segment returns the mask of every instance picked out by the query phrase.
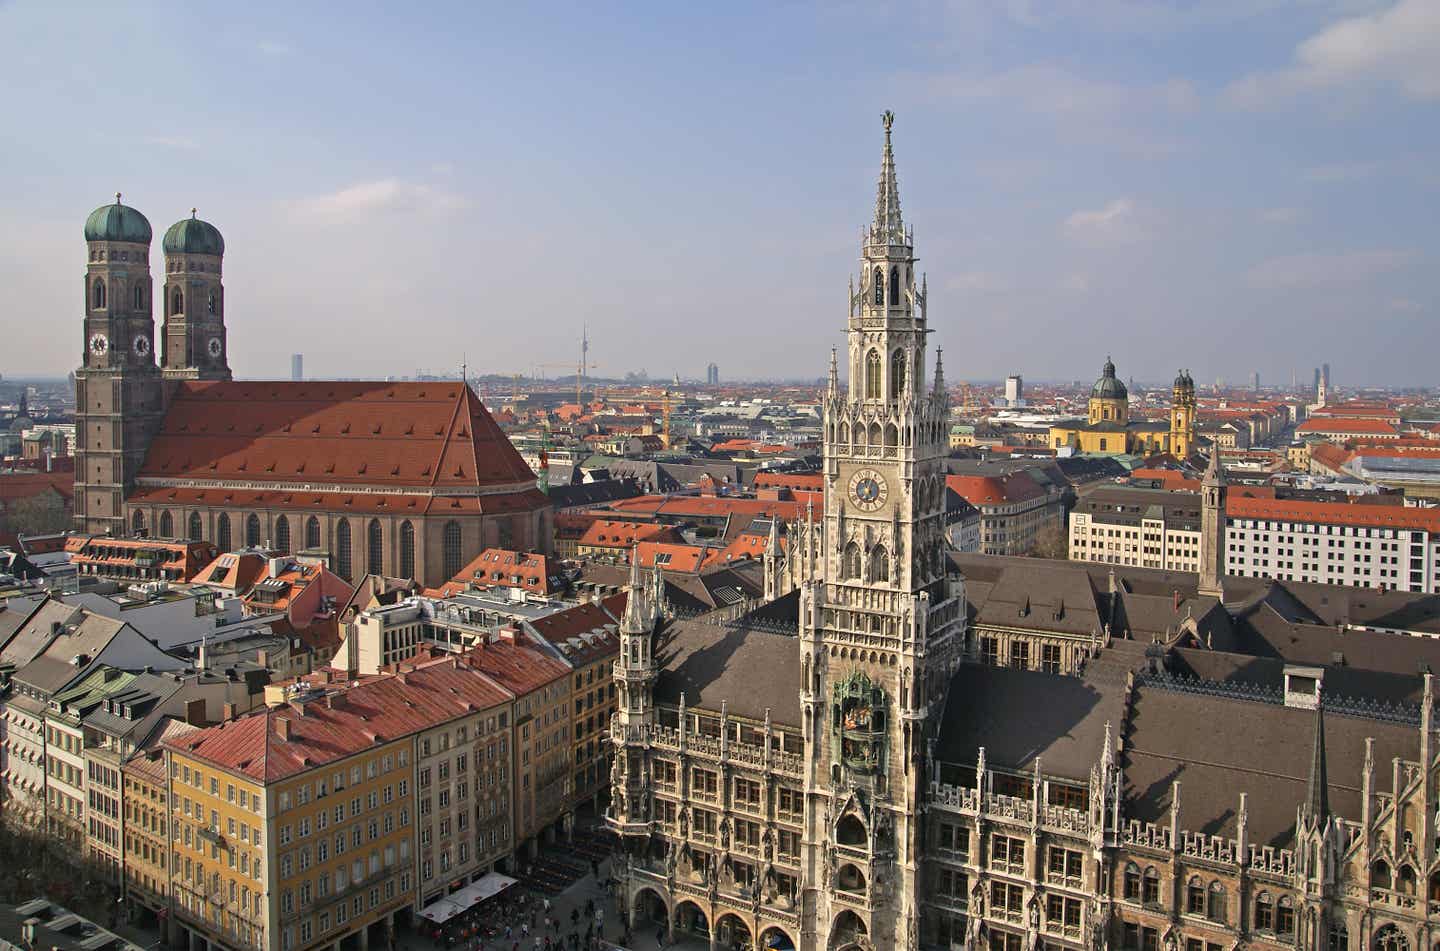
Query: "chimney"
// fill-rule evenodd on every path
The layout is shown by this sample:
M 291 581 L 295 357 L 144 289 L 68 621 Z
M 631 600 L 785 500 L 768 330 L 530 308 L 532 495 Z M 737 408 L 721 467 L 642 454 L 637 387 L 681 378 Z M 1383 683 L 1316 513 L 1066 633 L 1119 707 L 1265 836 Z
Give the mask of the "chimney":
M 261 667 L 269 669 L 269 665 L 268 650 L 262 649 L 257 652 L 256 663 Z
M 276 732 L 279 739 L 286 742 L 290 742 L 292 733 L 290 720 L 286 717 L 281 717 L 277 716 L 275 719 Z
M 203 698 L 197 698 L 186 701 L 185 708 L 185 723 L 194 726 L 206 726 L 205 702 Z
M 208 648 L 206 640 L 202 635 L 202 640 L 197 654 L 196 669 L 202 672 L 207 669 L 208 661 Z
M 331 709 L 342 709 L 345 705 L 346 699 L 344 693 L 339 691 L 332 691 L 327 694 L 326 699 L 327 706 Z
M 231 702 L 227 702 L 222 705 L 222 716 L 223 720 L 228 721 L 235 719 L 237 714 L 237 708 L 235 703 Z

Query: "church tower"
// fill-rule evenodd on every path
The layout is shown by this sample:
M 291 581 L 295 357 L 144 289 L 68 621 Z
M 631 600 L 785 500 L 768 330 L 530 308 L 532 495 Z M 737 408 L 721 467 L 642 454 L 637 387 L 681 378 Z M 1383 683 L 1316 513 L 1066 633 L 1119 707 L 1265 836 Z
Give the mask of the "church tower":
M 1194 381 L 1187 370 L 1181 370 L 1175 379 L 1172 390 L 1169 449 L 1172 455 L 1181 460 L 1186 459 L 1194 448 L 1194 440 L 1196 405 Z
M 87 219 L 84 230 L 89 255 L 83 285 L 84 307 L 82 364 L 76 371 L 76 418 L 75 523 L 77 531 L 122 536 L 144 525 L 126 526 L 122 506 L 163 415 L 163 382 L 155 363 L 152 294 L 149 253 L 153 230 L 141 212 L 122 204 L 118 193 L 115 203 L 97 208 Z
M 1223 468 L 1220 462 L 1220 446 L 1212 442 L 1210 459 L 1202 483 L 1202 499 L 1198 593 L 1223 599 L 1223 587 L 1225 548 L 1225 507 L 1228 490 Z
M 918 895 L 919 812 L 925 741 L 960 655 L 963 636 L 962 583 L 948 574 L 943 535 L 947 405 L 938 353 L 933 386 L 925 382 L 927 320 L 925 282 L 916 278 L 913 234 L 903 225 L 891 140 L 894 115 L 888 112 L 874 220 L 862 235 L 860 287 L 850 286 L 845 380 L 842 385 L 834 353 L 823 411 L 825 510 L 819 573 L 802 586 L 800 623 L 807 767 L 805 945 L 830 948 L 863 938 L 876 947 L 913 947 L 920 931 L 917 909 L 901 897 Z M 860 902 L 836 897 L 836 890 L 863 896 Z
M 227 380 L 231 378 L 224 321 L 224 290 L 222 282 L 223 238 L 215 226 L 198 218 L 192 208 L 192 217 L 175 223 L 166 232 L 162 243 L 166 261 L 166 278 L 163 297 L 164 319 L 162 365 L 165 378 L 177 380 Z

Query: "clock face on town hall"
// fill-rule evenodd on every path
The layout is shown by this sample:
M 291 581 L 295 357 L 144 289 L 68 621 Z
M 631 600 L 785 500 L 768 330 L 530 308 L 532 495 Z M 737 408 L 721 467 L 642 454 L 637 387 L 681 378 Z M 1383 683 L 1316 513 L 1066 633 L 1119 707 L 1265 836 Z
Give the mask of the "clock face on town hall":
M 884 505 L 888 495 L 888 486 L 883 475 L 871 469 L 859 469 L 853 475 L 849 483 L 850 494 L 857 508 L 867 512 L 874 512 Z

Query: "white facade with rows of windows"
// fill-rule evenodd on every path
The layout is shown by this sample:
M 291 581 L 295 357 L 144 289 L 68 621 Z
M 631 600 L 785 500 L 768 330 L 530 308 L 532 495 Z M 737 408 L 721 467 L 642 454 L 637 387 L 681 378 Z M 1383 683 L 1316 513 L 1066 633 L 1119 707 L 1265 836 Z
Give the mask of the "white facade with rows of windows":
M 1432 593 L 1440 589 L 1440 538 L 1425 530 L 1358 526 L 1316 522 L 1270 520 L 1228 517 L 1226 527 L 1225 574 L 1367 588 Z

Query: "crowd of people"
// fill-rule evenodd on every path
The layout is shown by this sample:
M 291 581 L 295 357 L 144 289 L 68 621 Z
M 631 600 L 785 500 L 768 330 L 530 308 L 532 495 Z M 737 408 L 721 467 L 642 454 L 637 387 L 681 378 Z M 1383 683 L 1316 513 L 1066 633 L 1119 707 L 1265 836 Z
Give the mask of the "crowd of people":
M 572 908 L 568 915 L 562 915 L 549 898 L 512 888 L 438 924 L 422 921 L 418 925 L 421 934 L 429 938 L 433 948 L 448 951 L 610 951 L 628 946 L 632 937 L 623 919 L 610 930 L 618 933 L 616 941 L 607 940 L 605 932 L 605 909 L 590 898 L 583 907 Z M 592 871 L 598 876 L 598 864 L 592 864 Z

